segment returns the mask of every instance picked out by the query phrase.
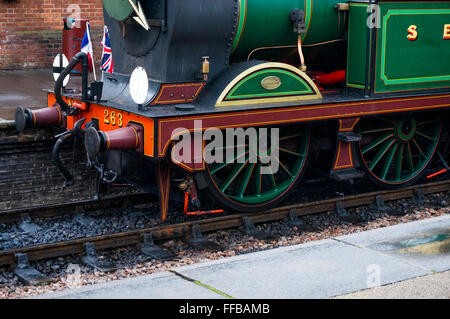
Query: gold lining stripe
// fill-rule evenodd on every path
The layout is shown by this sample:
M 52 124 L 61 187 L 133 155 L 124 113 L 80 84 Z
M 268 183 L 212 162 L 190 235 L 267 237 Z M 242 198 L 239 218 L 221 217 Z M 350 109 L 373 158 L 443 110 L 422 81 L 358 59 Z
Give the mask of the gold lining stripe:
M 353 117 L 388 113 L 392 113 L 406 111 L 411 111 L 429 109 L 434 109 L 444 107 L 450 107 L 450 104 L 441 104 L 443 105 L 422 106 L 411 108 L 404 108 L 379 111 L 373 111 L 371 112 L 363 111 L 356 113 L 345 113 L 337 115 L 322 116 L 278 121 L 256 122 L 243 124 L 218 126 L 219 129 L 241 127 L 248 127 L 254 125 L 283 124 L 288 123 L 332 119 L 339 119 L 349 117 Z M 161 136 L 161 124 L 164 123 L 180 121 L 180 119 L 169 119 L 167 120 L 160 120 L 158 124 L 158 141 L 159 157 L 163 157 L 166 152 L 168 146 L 174 138 L 183 134 L 195 132 L 199 130 L 193 129 L 180 132 L 170 138 L 162 149 L 161 148 L 160 140 Z M 365 103 L 357 102 L 342 104 L 322 106 L 323 107 L 318 106 L 309 108 L 300 108 L 303 110 L 330 108 L 348 106 L 355 106 L 359 104 L 360 106 L 375 102 L 372 100 Z M 198 119 L 223 118 L 224 114 L 214 116 L 183 118 L 182 120 Z M 391 103 L 393 102 L 423 99 L 423 97 L 418 98 L 404 99 L 397 99 L 386 101 Z M 428 99 L 450 97 L 450 95 L 445 95 L 443 96 L 438 96 L 428 97 Z M 226 117 L 242 116 L 242 114 L 230 114 Z M 274 111 L 258 112 L 254 113 L 261 114 L 270 113 Z M 279 112 L 294 111 L 291 109 L 283 109 Z M 208 128 L 202 128 L 202 132 Z
M 60 109 L 57 105 L 55 108 L 57 109 L 59 118 L 58 124 L 61 125 L 62 123 L 62 114 Z
M 110 148 L 110 140 L 107 132 L 103 132 L 105 136 L 107 144 L 107 150 L 111 149 Z
M 344 128 L 343 125 L 343 120 L 339 120 L 340 124 L 340 127 L 339 132 L 352 132 L 357 124 L 359 123 L 360 119 L 361 118 L 356 118 L 355 117 L 354 122 L 351 127 Z
M 345 144 L 341 141 L 339 141 L 338 150 L 333 170 L 339 170 L 347 168 L 353 168 L 354 166 L 352 150 L 351 143 L 345 143 L 349 145 L 345 145 L 349 148 L 349 157 L 350 163 L 346 165 L 338 166 L 338 162 L 340 158 L 341 150 L 342 147 L 346 147 L 342 144 Z
M 136 129 L 132 126 L 130 126 L 131 128 L 134 132 L 136 136 L 136 144 L 135 148 L 138 148 L 139 144 L 139 136 Z
M 215 107 L 233 106 L 257 104 L 300 101 L 319 99 L 322 99 L 322 95 L 317 87 L 311 79 L 302 71 L 288 64 L 272 62 L 257 65 L 246 70 L 233 79 L 224 90 L 219 97 L 216 103 Z M 291 71 L 292 72 L 307 82 L 307 83 L 315 93 L 314 95 L 300 95 L 292 97 L 279 97 L 256 99 L 251 100 L 251 99 L 239 101 L 225 101 L 225 99 L 233 88 L 240 82 L 253 73 L 260 70 L 269 69 L 274 68 Z

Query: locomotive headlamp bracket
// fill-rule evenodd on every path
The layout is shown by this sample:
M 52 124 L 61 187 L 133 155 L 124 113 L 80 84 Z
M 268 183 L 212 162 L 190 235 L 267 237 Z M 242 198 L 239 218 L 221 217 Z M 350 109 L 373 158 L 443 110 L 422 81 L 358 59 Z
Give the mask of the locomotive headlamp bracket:
M 305 16 L 304 10 L 299 9 L 295 9 L 291 11 L 290 18 L 294 25 L 294 29 L 293 30 L 295 33 L 302 34 L 306 33 L 306 29 Z

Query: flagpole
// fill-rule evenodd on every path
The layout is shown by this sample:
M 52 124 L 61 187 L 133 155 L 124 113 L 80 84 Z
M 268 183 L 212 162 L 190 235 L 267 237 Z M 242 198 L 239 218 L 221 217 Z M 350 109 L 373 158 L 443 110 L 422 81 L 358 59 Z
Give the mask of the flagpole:
M 89 22 L 86 22 L 87 27 L 88 31 L 88 41 L 90 48 L 90 52 L 92 52 L 92 61 L 94 77 L 94 81 L 97 81 L 96 75 L 95 64 L 94 60 L 93 49 L 90 34 L 90 26 Z
M 110 45 L 110 41 L 107 26 L 104 26 L 104 32 L 103 39 L 101 43 L 103 47 L 102 52 L 102 56 L 100 68 L 102 72 L 102 81 L 104 81 L 104 78 L 105 72 L 110 72 L 112 76 L 113 70 L 113 62 L 112 53 Z
M 100 63 L 103 64 L 104 48 L 105 48 L 106 36 L 106 26 L 104 26 L 104 32 L 102 41 L 101 45 L 102 43 L 102 57 L 101 61 L 103 62 Z M 101 65 L 100 69 L 102 70 L 102 82 L 104 82 L 104 74 L 103 65 Z

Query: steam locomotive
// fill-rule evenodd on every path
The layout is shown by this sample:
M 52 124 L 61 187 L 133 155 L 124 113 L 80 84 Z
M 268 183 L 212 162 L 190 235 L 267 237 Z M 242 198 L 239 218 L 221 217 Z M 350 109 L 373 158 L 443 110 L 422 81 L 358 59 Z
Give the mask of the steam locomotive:
M 283 201 L 301 181 L 311 163 L 325 163 L 328 170 L 321 171 L 331 178 L 343 182 L 365 177 L 385 188 L 405 187 L 419 181 L 437 153 L 444 167 L 449 148 L 450 68 L 450 1 L 318 0 L 134 0 L 124 1 L 103 0 L 104 20 L 109 30 L 114 61 L 114 74 L 105 74 L 104 81 L 88 84 L 87 56 L 82 53 L 77 54 L 61 74 L 54 89 L 48 92 L 48 107 L 34 112 L 20 107 L 16 113 L 16 126 L 21 132 L 28 127 L 61 127 L 67 130 L 59 136 L 53 153 L 54 161 L 65 177 L 67 186 L 73 183 L 72 175 L 59 161 L 59 148 L 76 136 L 83 139 L 89 165 L 98 170 L 102 184 L 122 180 L 148 191 L 157 189 L 160 198 L 161 218 L 166 220 L 170 198 L 178 191 L 185 194 L 194 208 L 200 210 L 203 202 L 198 199 L 205 194 L 224 209 L 246 212 L 264 211 Z M 269 141 L 265 152 L 248 137 L 232 139 L 235 143 L 214 149 L 216 153 L 234 154 L 225 160 L 214 162 L 205 160 L 204 151 L 209 145 L 207 140 L 188 150 L 179 151 L 176 146 L 197 134 L 213 129 L 220 132 L 238 128 L 245 129 L 278 129 L 277 153 L 273 158 L 279 169 L 267 172 L 266 157 L 275 154 Z M 63 80 L 78 63 L 83 66 L 83 84 L 78 92 L 63 91 Z

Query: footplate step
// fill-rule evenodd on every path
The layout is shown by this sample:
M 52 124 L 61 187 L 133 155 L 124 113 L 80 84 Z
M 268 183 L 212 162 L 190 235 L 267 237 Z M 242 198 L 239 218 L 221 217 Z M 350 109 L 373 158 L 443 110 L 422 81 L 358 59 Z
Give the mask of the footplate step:
M 177 256 L 176 255 L 165 250 L 161 248 L 154 243 L 153 237 L 151 233 L 141 234 L 141 252 L 143 255 L 151 257 L 160 260 L 168 260 L 173 259 Z
M 225 248 L 221 245 L 215 242 L 207 240 L 202 234 L 200 228 L 199 224 L 194 224 L 192 227 L 192 234 L 189 240 L 188 239 L 188 244 L 195 249 L 198 250 L 219 251 L 224 249 Z
M 34 286 L 38 285 L 42 285 L 53 282 L 53 279 L 47 277 L 43 274 L 34 268 L 29 265 L 29 261 L 27 255 L 23 253 L 19 253 L 15 255 L 17 261 L 17 265 L 13 272 L 19 279 L 23 283 L 26 285 Z
M 85 253 L 86 255 L 81 258 L 82 262 L 88 266 L 89 266 L 98 270 L 105 273 L 110 272 L 116 271 L 119 267 L 111 262 L 107 260 L 104 260 L 100 259 L 95 248 L 95 247 L 94 243 L 88 242 L 84 243 Z

